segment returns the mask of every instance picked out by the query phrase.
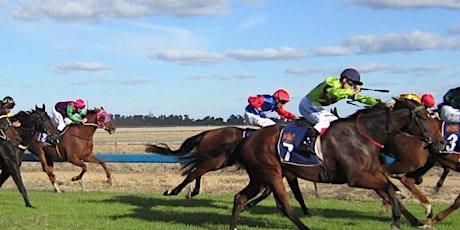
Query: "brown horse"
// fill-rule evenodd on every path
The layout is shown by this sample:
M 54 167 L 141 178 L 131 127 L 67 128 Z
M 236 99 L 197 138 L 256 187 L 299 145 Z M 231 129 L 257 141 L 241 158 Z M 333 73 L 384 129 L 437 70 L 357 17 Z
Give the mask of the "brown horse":
M 322 136 L 320 148 L 324 159 L 319 165 L 306 167 L 282 162 L 278 155 L 277 145 L 283 126 L 272 126 L 263 128 L 244 139 L 239 143 L 235 142 L 227 146 L 226 154 L 234 154 L 236 160 L 244 166 L 250 178 L 249 184 L 235 196 L 230 225 L 230 229 L 236 229 L 237 221 L 239 215 L 247 201 L 251 199 L 267 186 L 272 190 L 280 210 L 300 229 L 308 229 L 294 214 L 287 198 L 287 194 L 282 180 L 283 171 L 289 172 L 300 178 L 315 182 L 340 184 L 347 183 L 351 187 L 373 189 L 384 199 L 392 204 L 393 218 L 392 225 L 394 229 L 399 229 L 401 212 L 408 219 L 413 226 L 424 225 L 408 211 L 396 198 L 394 190 L 382 169 L 379 159 L 379 147 L 378 143 L 385 144 L 398 133 L 405 132 L 423 137 L 423 139 L 429 141 L 435 148 L 440 149 L 444 146 L 444 141 L 432 119 L 428 115 L 427 110 L 411 101 L 398 100 L 392 110 L 383 109 L 381 105 L 361 110 L 346 118 L 342 118 L 331 124 L 329 131 Z M 198 157 L 191 165 L 201 161 Z M 213 156 L 215 152 L 208 155 Z
M 15 121 L 17 120 L 21 122 L 21 126 L 16 129 L 9 124 L 11 124 L 7 119 L 9 118 L 1 118 L 0 123 L 8 125 L 2 128 L 2 130 L 8 129 L 6 136 L 12 141 L 12 145 L 8 144 L 9 141 L 0 140 L 0 147 L 1 165 L 2 171 L 0 175 L 0 188 L 6 180 L 11 176 L 12 176 L 19 190 L 22 195 L 26 205 L 26 207 L 32 207 L 28 197 L 27 192 L 23 184 L 19 168 L 22 162 L 22 156 L 29 143 L 33 140 L 32 136 L 37 131 L 46 133 L 51 136 L 57 137 L 58 131 L 53 125 L 49 116 L 46 114 L 44 104 L 42 109 L 36 106 L 35 110 L 28 112 L 21 111 L 12 117 L 11 120 Z
M 428 225 L 432 226 L 441 221 L 460 206 L 460 195 L 457 197 L 452 206 L 438 214 L 434 219 L 432 219 L 433 213 L 432 206 L 427 197 L 414 185 L 422 183 L 422 176 L 434 166 L 441 166 L 444 170 L 436 186 L 436 190 L 439 190 L 450 169 L 459 172 L 460 172 L 460 155 L 454 151 L 440 153 L 431 151 L 431 154 L 424 166 L 414 171 L 401 176 L 399 178 L 402 183 L 422 204 L 426 209 L 428 221 Z M 429 155 L 430 150 L 423 148 L 424 143 L 420 141 L 414 141 L 409 137 L 405 136 L 401 136 L 395 139 L 395 141 L 400 143 L 404 148 L 397 150 L 401 151 L 412 152 L 411 156 Z M 441 132 L 444 122 L 440 120 L 436 120 L 438 128 Z M 388 204 L 385 202 L 381 209 L 384 211 L 388 209 Z M 446 140 L 449 141 L 456 141 L 454 140 Z
M 111 175 L 104 161 L 97 158 L 93 153 L 93 137 L 96 129 L 100 127 L 107 131 L 109 134 L 113 134 L 116 128 L 111 118 L 111 115 L 102 108 L 96 108 L 92 110 L 88 110 L 86 114 L 87 122 L 82 124 L 70 125 L 62 135 L 57 146 L 50 145 L 40 142 L 33 142 L 29 147 L 29 151 L 39 157 L 44 172 L 46 172 L 56 192 L 61 192 L 57 185 L 55 176 L 53 172 L 54 159 L 58 159 L 69 162 L 82 168 L 82 170 L 80 174 L 72 178 L 72 181 L 79 181 L 87 170 L 87 166 L 84 162 L 98 163 L 103 167 L 106 173 L 108 183 L 111 184 Z
M 164 155 L 171 155 L 181 159 L 188 154 L 198 154 L 202 152 L 209 152 L 220 147 L 242 139 L 258 129 L 234 127 L 229 127 L 231 126 L 207 130 L 186 139 L 177 150 L 170 149 L 168 145 L 163 143 L 158 145 L 150 144 L 146 145 L 145 151 L 151 153 L 156 153 Z M 187 198 L 192 198 L 200 193 L 201 181 L 201 177 L 208 172 L 217 170 L 234 165 L 235 161 L 232 156 L 220 155 L 219 157 L 213 158 L 203 162 L 199 165 L 197 165 L 193 171 L 186 172 L 184 171 L 183 175 L 186 175 L 185 179 L 177 186 L 164 192 L 163 195 L 170 196 L 179 194 L 185 186 L 195 180 L 195 184 L 194 189 L 187 194 Z M 286 173 L 285 177 L 292 189 L 295 197 L 298 201 L 305 215 L 310 213 L 305 203 L 299 187 L 297 177 L 289 173 Z M 270 188 L 266 188 L 260 197 L 248 203 L 247 208 L 255 206 L 258 202 L 271 194 Z

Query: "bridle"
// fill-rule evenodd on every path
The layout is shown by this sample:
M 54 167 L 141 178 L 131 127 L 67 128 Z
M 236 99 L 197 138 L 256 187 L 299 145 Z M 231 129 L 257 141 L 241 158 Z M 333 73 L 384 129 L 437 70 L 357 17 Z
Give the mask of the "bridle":
M 410 112 L 410 121 L 407 126 L 406 131 L 401 130 L 397 130 L 397 132 L 401 133 L 415 139 L 421 140 L 429 146 L 433 146 L 433 141 L 431 137 L 429 137 L 425 128 L 421 123 L 420 119 L 427 119 L 418 114 L 421 110 L 426 109 L 423 105 L 419 105 L 412 109 L 407 106 L 407 104 L 404 100 L 406 107 Z M 384 148 L 384 144 L 382 144 L 373 138 L 363 131 L 360 127 L 361 115 L 363 114 L 358 114 L 357 118 L 355 122 L 355 126 L 359 134 L 369 141 L 374 145 L 379 148 Z M 408 130 L 413 123 L 420 129 L 422 135 L 420 136 L 408 133 Z M 390 134 L 390 122 L 391 110 L 387 107 L 387 113 L 386 132 L 388 138 Z

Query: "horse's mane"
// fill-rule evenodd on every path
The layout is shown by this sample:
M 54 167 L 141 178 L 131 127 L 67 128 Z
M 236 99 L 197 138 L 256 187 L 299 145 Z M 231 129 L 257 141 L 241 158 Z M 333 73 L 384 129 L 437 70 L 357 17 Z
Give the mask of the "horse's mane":
M 32 111 L 19 111 L 19 112 L 12 116 L 12 118 L 17 119 L 26 118 L 24 117 L 29 117 L 32 113 Z
M 92 115 L 97 114 L 97 113 L 99 109 L 95 108 L 96 109 L 88 109 L 86 112 L 87 115 Z
M 383 103 L 378 103 L 378 104 L 361 109 L 360 109 L 354 113 L 348 116 L 347 118 L 353 119 L 357 117 L 360 114 L 368 114 L 372 113 L 379 112 L 386 109 L 385 104 Z
M 388 109 L 385 103 L 377 103 L 379 104 L 362 109 L 359 110 L 347 117 L 351 119 L 358 117 L 357 116 L 360 114 L 368 114 L 376 112 L 380 112 L 380 111 Z M 392 109 L 395 110 L 401 109 L 405 109 L 409 108 L 408 102 L 409 103 L 410 102 L 414 103 L 415 107 L 416 106 L 422 105 L 421 104 L 415 101 L 406 99 L 398 98 L 392 98 L 395 102 Z

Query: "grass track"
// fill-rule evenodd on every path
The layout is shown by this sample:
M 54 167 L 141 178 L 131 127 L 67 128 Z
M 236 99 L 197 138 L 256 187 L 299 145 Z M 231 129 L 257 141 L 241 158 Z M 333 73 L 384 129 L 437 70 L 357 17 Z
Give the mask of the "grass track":
M 141 194 L 94 192 L 71 192 L 58 194 L 47 191 L 29 191 L 29 197 L 36 208 L 26 208 L 18 191 L 14 189 L 1 189 L 0 194 L 0 229 L 145 229 L 172 229 L 176 230 L 187 229 L 227 229 L 232 209 L 233 195 L 204 195 L 191 199 L 186 199 L 182 196 L 172 197 L 166 197 L 159 194 Z M 306 201 L 313 213 L 312 217 L 301 217 L 302 221 L 313 229 L 371 229 L 376 230 L 390 228 L 390 214 L 378 215 L 380 201 L 357 201 L 326 199 L 307 199 Z M 276 209 L 273 198 L 271 197 L 252 210 L 241 213 L 238 229 L 295 229 L 294 225 Z M 436 230 L 451 229 L 456 229 L 459 223 L 458 212 L 453 214 L 443 222 L 436 226 Z M 423 220 L 423 209 L 419 204 L 404 202 L 407 208 Z M 294 207 L 296 213 L 300 215 L 301 211 L 295 200 L 291 199 L 291 203 Z M 402 224 L 402 229 L 416 229 L 409 226 L 404 218 Z M 438 211 L 447 207 L 447 203 L 434 206 Z

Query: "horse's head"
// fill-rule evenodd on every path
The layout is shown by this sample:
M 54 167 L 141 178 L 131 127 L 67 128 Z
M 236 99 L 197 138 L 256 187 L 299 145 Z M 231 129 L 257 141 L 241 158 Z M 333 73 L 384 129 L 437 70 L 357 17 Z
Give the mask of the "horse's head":
M 413 137 L 424 141 L 427 145 L 431 153 L 437 153 L 444 148 L 446 142 L 442 135 L 441 130 L 439 125 L 439 121 L 431 117 L 429 112 L 425 106 L 413 100 L 405 99 L 397 99 L 393 110 L 409 110 L 408 116 L 404 116 L 406 117 L 405 121 L 401 121 L 403 124 L 401 130 L 408 133 Z
M 37 106 L 36 105 L 34 110 L 32 110 L 31 116 L 36 116 L 36 124 L 35 128 L 39 131 L 47 134 L 53 138 L 53 139 L 57 140 L 59 136 L 59 132 L 57 128 L 53 123 L 50 117 L 47 113 L 45 109 L 45 105 L 43 104 L 41 108 Z
M 113 134 L 115 132 L 116 128 L 114 122 L 113 122 L 111 114 L 109 113 L 101 107 L 102 108 L 96 108 L 93 110 L 88 110 L 87 115 L 88 121 L 96 123 L 98 126 L 104 128 L 109 134 Z
M 16 129 L 12 124 L 12 123 L 9 118 L 5 115 L 1 115 L 3 116 L 0 116 L 0 137 L 1 139 L 9 141 L 13 146 L 19 146 L 20 142 L 21 144 L 22 139 Z

